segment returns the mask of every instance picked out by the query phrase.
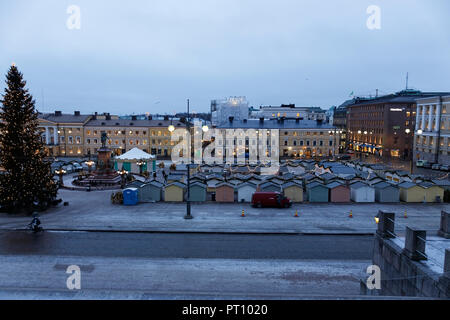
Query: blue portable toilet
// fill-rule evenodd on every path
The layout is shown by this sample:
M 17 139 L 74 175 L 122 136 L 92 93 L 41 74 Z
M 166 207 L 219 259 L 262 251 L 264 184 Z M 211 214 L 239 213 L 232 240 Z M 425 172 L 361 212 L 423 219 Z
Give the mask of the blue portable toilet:
M 136 188 L 128 188 L 123 190 L 123 204 L 127 206 L 131 206 L 139 204 L 138 203 L 138 189 Z

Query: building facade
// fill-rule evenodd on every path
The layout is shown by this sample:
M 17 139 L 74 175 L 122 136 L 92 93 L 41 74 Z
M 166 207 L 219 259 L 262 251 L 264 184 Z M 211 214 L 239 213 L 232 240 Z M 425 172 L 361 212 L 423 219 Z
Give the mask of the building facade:
M 244 131 L 250 129 L 261 130 L 265 129 L 270 130 L 277 130 L 279 138 L 279 154 L 281 158 L 288 157 L 306 158 L 307 159 L 315 157 L 332 157 L 338 154 L 338 146 L 339 134 L 337 129 L 328 123 L 318 120 L 314 120 L 286 119 L 282 118 L 269 120 L 261 118 L 262 119 L 250 119 L 246 121 L 237 121 L 233 120 L 218 127 L 220 129 L 243 129 Z M 246 145 L 246 153 L 249 148 L 247 138 Z
M 180 121 L 143 119 L 132 118 L 131 120 L 125 119 L 121 119 L 117 116 L 108 114 L 98 115 L 82 115 L 77 111 L 73 114 L 66 114 L 56 111 L 54 114 L 39 114 L 39 122 L 46 151 L 49 156 L 74 157 L 82 157 L 95 156 L 102 144 L 101 139 L 102 133 L 106 133 L 108 137 L 107 146 L 112 149 L 115 155 L 120 155 L 136 147 L 151 154 L 161 157 L 170 157 L 172 148 L 175 143 L 171 141 L 171 134 L 168 127 L 172 125 L 176 128 L 184 128 L 186 124 Z
M 412 160 L 413 156 L 414 134 L 416 126 L 416 100 L 422 98 L 435 96 L 440 94 L 434 93 L 425 93 L 413 90 L 405 90 L 394 94 L 370 99 L 355 99 L 354 104 L 347 106 L 347 144 L 348 148 L 362 153 L 369 153 L 383 158 L 386 160 L 396 158 L 407 160 Z
M 91 115 L 84 115 L 77 111 L 72 114 L 64 114 L 60 111 L 55 111 L 54 113 L 40 114 L 38 119 L 42 134 L 42 138 L 45 145 L 46 152 L 50 156 L 58 156 L 81 157 L 85 155 L 84 142 L 84 127 L 92 117 Z
M 417 108 L 414 145 L 414 159 L 419 160 L 419 159 L 434 163 L 450 165 L 450 95 L 448 96 L 439 96 L 417 100 Z

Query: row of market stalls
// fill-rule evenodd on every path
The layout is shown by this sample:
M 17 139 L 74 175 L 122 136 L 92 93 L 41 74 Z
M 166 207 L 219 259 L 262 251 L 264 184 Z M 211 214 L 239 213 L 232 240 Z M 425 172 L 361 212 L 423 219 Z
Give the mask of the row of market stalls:
M 312 160 L 304 161 L 289 161 L 281 164 L 278 175 L 260 175 L 261 166 L 253 165 L 193 165 L 189 168 L 191 173 L 190 186 L 190 200 L 194 202 L 214 201 L 219 202 L 250 202 L 254 192 L 259 191 L 280 192 L 295 202 L 329 202 L 333 203 L 366 202 L 392 203 L 399 202 L 440 202 L 444 200 L 444 190 L 450 190 L 450 184 L 448 180 L 439 180 L 428 181 L 419 176 L 412 176 L 402 171 L 390 171 L 380 164 L 369 165 L 356 162 L 344 162 L 332 161 L 316 162 Z M 177 202 L 185 201 L 187 197 L 187 165 L 179 164 L 172 169 L 165 168 L 167 174 L 165 180 L 136 181 L 127 186 L 130 197 L 135 197 L 136 202 L 156 202 L 160 201 Z M 130 172 L 149 169 L 156 170 L 155 157 L 135 148 L 123 155 L 115 158 L 115 165 L 118 170 L 123 169 Z
M 442 202 L 444 195 L 444 188 L 431 182 L 424 182 L 420 183 L 406 182 L 397 185 L 386 181 L 371 181 L 361 180 L 325 179 L 320 176 L 306 176 L 285 180 L 280 177 L 276 177 L 260 180 L 253 177 L 243 181 L 235 177 L 227 181 L 217 176 L 210 177 L 203 180 L 194 176 L 190 184 L 190 201 L 197 202 L 213 201 L 218 202 L 251 202 L 252 194 L 257 191 L 268 192 L 279 192 L 283 194 L 294 202 L 322 202 L 341 203 L 356 202 L 360 203 L 375 202 L 385 203 L 406 202 Z M 180 181 L 172 181 L 166 184 L 155 180 L 147 183 L 136 181 L 127 186 L 136 189 L 139 202 L 156 202 L 160 201 L 181 202 L 187 199 L 187 183 Z

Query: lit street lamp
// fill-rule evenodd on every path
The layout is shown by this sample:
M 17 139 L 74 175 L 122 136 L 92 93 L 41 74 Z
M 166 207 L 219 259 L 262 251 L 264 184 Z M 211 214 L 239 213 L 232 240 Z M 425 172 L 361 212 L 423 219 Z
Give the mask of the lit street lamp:
M 143 166 L 145 163 L 145 162 L 140 160 L 140 162 L 139 160 L 136 164 L 138 165 L 139 169 L 139 174 L 142 175 L 142 170 Z
M 121 188 L 123 189 L 125 187 L 126 177 L 128 173 L 126 170 L 122 169 L 122 170 L 116 172 L 121 176 Z
M 59 182 L 60 186 L 64 186 L 63 177 L 63 176 L 66 172 L 67 171 L 61 168 L 59 170 L 55 170 L 55 172 L 58 176 L 59 174 Z
M 88 171 L 89 175 L 91 172 L 91 170 L 92 166 L 96 163 L 94 161 L 90 160 L 86 161 L 85 163 L 88 167 Z

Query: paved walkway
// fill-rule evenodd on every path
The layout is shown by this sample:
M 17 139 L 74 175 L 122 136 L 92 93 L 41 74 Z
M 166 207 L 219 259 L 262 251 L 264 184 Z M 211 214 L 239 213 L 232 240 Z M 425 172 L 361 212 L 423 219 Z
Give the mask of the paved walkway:
M 111 231 L 175 232 L 266 233 L 294 233 L 365 234 L 372 233 L 377 229 L 374 218 L 379 209 L 397 213 L 395 230 L 401 233 L 407 225 L 421 228 L 431 231 L 433 235 L 439 228 L 441 210 L 450 210 L 450 204 L 381 204 L 377 203 L 365 204 L 297 204 L 288 209 L 265 208 L 261 209 L 253 208 L 248 204 L 233 203 L 229 204 L 210 203 L 192 204 L 192 215 L 196 218 L 185 221 L 186 203 L 148 203 L 130 207 L 110 204 L 111 191 L 82 192 L 78 191 L 61 190 L 59 196 L 70 204 L 66 208 L 62 204 L 40 215 L 44 228 L 58 230 Z M 31 219 L 24 216 L 13 216 L 2 213 L 0 217 L 0 229 L 23 229 Z M 293 217 L 297 209 L 299 214 L 298 218 Z M 349 211 L 352 210 L 353 218 L 349 218 Z M 242 210 L 245 210 L 245 217 L 241 217 Z M 405 209 L 408 217 L 404 218 Z

